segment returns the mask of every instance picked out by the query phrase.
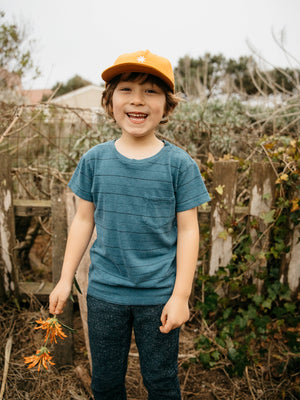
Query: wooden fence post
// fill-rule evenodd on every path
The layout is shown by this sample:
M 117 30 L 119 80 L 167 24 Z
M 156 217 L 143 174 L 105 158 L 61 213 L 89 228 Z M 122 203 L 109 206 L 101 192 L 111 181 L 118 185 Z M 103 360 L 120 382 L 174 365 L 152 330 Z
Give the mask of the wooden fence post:
M 221 161 L 216 163 L 215 162 L 213 176 L 213 190 L 214 188 L 211 210 L 211 222 L 210 237 L 211 245 L 209 267 L 209 275 L 214 275 L 220 266 L 225 266 L 229 263 L 232 256 L 232 238 L 226 228 L 226 223 L 229 219 L 234 218 L 235 210 L 236 187 L 237 177 L 237 161 Z
M 8 157 L 2 154 L 1 157 L 0 180 L 0 301 L 2 302 L 8 299 L 9 297 L 14 296 L 18 298 L 19 294 L 18 273 L 14 255 L 14 249 L 16 245 L 15 234 L 15 224 L 13 202 L 13 195 L 10 163 Z
M 300 287 L 300 235 L 300 226 L 294 224 L 290 222 L 291 228 L 288 245 L 290 246 L 290 251 L 285 256 L 282 261 L 281 270 L 281 276 L 280 280 L 284 283 L 288 283 L 290 289 L 294 294 Z M 294 192 L 293 197 L 295 199 L 300 199 L 300 190 Z
M 88 247 L 80 263 L 76 274 L 76 278 L 82 293 L 77 295 L 79 305 L 84 334 L 85 342 L 86 347 L 90 366 L 90 371 L 92 370 L 92 366 L 90 349 L 88 333 L 87 316 L 87 302 L 86 300 L 88 284 L 88 274 L 90 263 L 90 259 L 89 252 L 90 248 L 96 237 L 96 231 L 94 231 L 92 238 Z M 71 224 L 76 212 L 77 208 L 77 199 L 75 195 L 68 189 L 66 196 L 66 204 L 67 214 L 68 228 L 70 228 Z
M 51 187 L 51 204 L 52 226 L 52 276 L 54 286 L 59 281 L 66 246 L 67 236 L 66 200 L 66 190 L 64 185 L 56 180 L 53 180 Z M 69 336 L 63 340 L 59 340 L 54 349 L 54 354 L 55 362 L 57 367 L 63 367 L 67 365 L 72 365 L 73 361 L 73 340 L 71 332 L 65 332 Z M 59 317 L 62 323 L 68 326 L 72 327 L 73 323 L 73 302 L 69 299 L 66 304 L 63 313 Z
M 299 239 L 300 235 L 300 230 L 299 226 L 295 226 L 293 229 L 292 234 L 291 243 L 290 262 L 289 260 L 287 279 L 289 286 L 292 291 L 292 292 L 296 292 L 300 285 L 300 243 Z
M 256 260 L 252 267 L 252 271 L 256 270 L 267 265 L 267 261 L 264 256 L 264 253 L 268 250 L 270 234 L 268 227 L 271 223 L 267 221 L 272 221 L 272 207 L 275 201 L 275 188 L 276 174 L 271 164 L 266 162 L 258 162 L 252 164 L 252 178 L 250 192 L 249 219 L 249 231 L 252 241 L 251 254 L 255 256 Z M 254 279 L 254 280 L 260 293 L 263 284 L 263 280 Z

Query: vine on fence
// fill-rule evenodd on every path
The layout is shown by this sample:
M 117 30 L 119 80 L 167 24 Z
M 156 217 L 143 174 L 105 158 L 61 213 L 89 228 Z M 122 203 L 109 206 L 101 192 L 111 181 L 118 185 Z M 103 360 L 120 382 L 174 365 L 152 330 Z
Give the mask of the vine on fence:
M 258 237 L 262 237 L 267 232 L 259 232 L 259 225 L 255 219 L 250 222 L 243 218 L 228 221 L 226 234 L 232 235 L 234 252 L 231 261 L 227 266 L 221 267 L 213 277 L 200 270 L 197 282 L 201 300 L 197 302 L 196 309 L 200 311 L 202 322 L 202 331 L 196 342 L 199 353 L 199 361 L 207 368 L 225 367 L 231 375 L 242 375 L 248 365 L 256 365 L 263 368 L 262 359 L 267 357 L 272 366 L 271 374 L 277 378 L 281 378 L 300 369 L 300 344 L 299 340 L 300 324 L 300 294 L 292 294 L 287 284 L 281 281 L 281 270 L 286 253 L 290 251 L 289 240 L 291 229 L 300 225 L 300 142 L 290 138 L 273 136 L 265 138 L 259 142 L 273 166 L 277 162 L 276 201 L 274 208 L 263 216 L 265 222 L 271 232 L 269 248 L 255 256 L 251 251 L 252 242 L 249 228 L 258 230 Z M 300 395 L 300 385 L 295 378 L 290 391 Z M 264 283 L 261 290 L 256 286 L 257 280 Z

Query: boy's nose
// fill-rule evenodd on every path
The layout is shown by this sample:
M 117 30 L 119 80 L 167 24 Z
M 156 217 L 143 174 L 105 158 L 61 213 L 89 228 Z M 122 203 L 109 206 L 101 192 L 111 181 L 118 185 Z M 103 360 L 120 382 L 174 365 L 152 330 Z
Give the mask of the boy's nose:
M 135 105 L 139 105 L 144 104 L 144 101 L 142 93 L 139 91 L 134 91 L 132 94 L 132 96 L 131 103 Z

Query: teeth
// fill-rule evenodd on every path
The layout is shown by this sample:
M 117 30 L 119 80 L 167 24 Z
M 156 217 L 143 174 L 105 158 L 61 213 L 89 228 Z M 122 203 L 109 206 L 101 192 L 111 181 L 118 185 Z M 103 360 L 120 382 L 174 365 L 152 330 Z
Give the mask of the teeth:
M 134 118 L 146 118 L 147 116 L 147 114 L 137 113 L 128 113 L 128 116 Z

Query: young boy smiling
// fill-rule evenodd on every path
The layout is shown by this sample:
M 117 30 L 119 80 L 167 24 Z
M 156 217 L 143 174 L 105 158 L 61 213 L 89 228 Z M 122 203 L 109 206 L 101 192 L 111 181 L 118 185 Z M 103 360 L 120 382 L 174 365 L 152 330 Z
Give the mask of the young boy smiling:
M 60 280 L 50 296 L 50 313 L 60 314 L 70 293 L 75 272 L 91 237 L 93 229 L 96 224 L 97 238 L 91 249 L 91 261 L 87 301 L 89 334 L 92 359 L 92 387 L 95 399 L 126 400 L 125 379 L 132 328 L 139 352 L 142 375 L 150 400 L 181 399 L 177 370 L 179 327 L 189 319 L 189 301 L 198 253 L 199 237 L 197 215 L 197 206 L 210 200 L 196 163 L 187 153 L 166 141 L 159 140 L 155 134 L 158 124 L 163 123 L 179 102 L 174 93 L 174 78 L 170 61 L 147 50 L 121 55 L 114 64 L 101 73 L 106 85 L 102 98 L 102 106 L 121 129 L 121 135 L 119 139 L 95 146 L 82 157 L 69 184 L 70 187 L 79 198 L 79 206 L 70 231 Z

